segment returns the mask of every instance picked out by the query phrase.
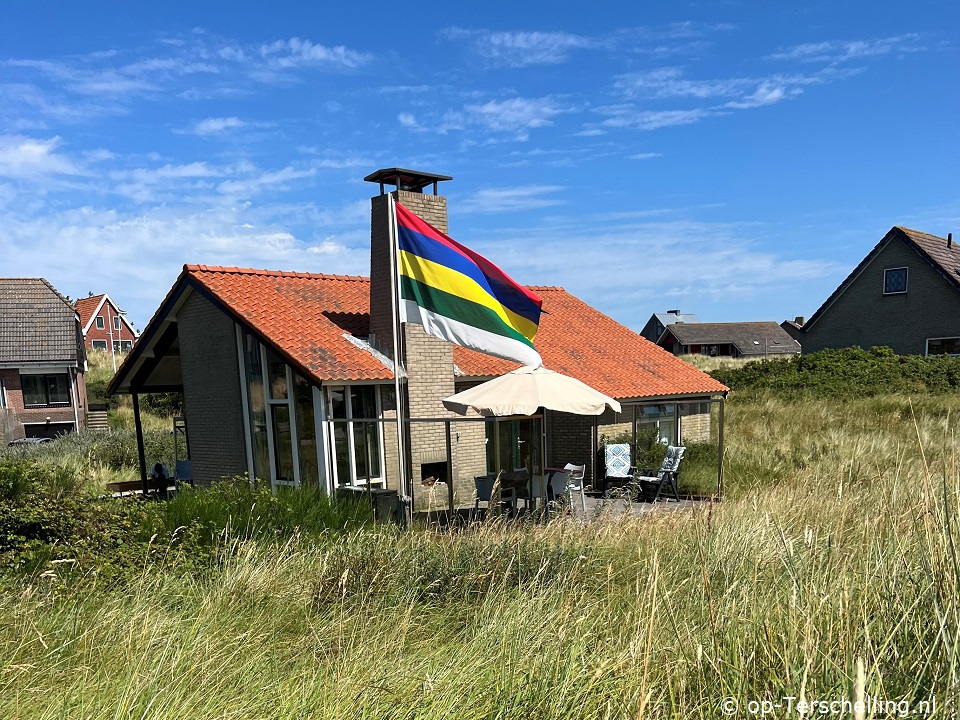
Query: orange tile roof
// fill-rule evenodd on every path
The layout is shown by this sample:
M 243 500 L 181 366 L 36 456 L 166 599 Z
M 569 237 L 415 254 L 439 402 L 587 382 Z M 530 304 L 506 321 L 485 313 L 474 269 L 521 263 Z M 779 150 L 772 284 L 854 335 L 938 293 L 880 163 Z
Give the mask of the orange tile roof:
M 531 287 L 543 300 L 540 326 L 534 342 L 547 368 L 572 376 L 608 395 L 619 399 L 692 394 L 720 393 L 728 389 L 721 383 L 558 287 Z M 496 376 L 517 368 L 517 364 L 461 347 L 454 346 L 454 361 L 465 376 Z
M 184 273 L 319 381 L 392 380 L 392 373 L 383 363 L 345 338 L 344 333 L 364 337 L 369 327 L 369 279 L 364 277 L 285 272 L 197 265 L 186 265 Z M 558 287 L 530 287 L 543 298 L 543 313 L 535 344 L 548 368 L 570 375 L 613 397 L 626 398 L 715 393 L 726 391 L 725 386 Z M 465 377 L 497 376 L 516 368 L 517 364 L 457 346 L 454 350 L 454 361 Z
M 79 299 L 75 302 L 74 306 L 80 317 L 81 328 L 85 328 L 94 312 L 96 311 L 104 295 L 102 294 Z
M 344 381 L 392 379 L 392 371 L 370 353 L 359 348 L 344 337 L 345 333 L 365 337 L 369 321 L 369 280 L 363 277 L 284 272 L 199 265 L 186 265 L 185 270 L 190 278 L 209 292 L 265 339 L 318 380 L 337 380 Z

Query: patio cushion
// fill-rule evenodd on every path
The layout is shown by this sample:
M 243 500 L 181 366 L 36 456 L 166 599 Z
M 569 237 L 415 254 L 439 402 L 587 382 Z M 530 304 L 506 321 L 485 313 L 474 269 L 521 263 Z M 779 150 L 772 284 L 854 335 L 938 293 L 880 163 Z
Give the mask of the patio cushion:
M 631 452 L 629 443 L 623 443 L 621 444 L 607 444 L 605 447 L 605 477 L 624 478 L 631 477 Z

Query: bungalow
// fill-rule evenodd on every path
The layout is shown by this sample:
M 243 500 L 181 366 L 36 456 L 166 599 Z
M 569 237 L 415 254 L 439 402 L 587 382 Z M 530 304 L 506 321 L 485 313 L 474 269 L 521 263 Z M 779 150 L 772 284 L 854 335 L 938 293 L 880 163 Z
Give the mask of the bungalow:
M 711 356 L 742 358 L 760 358 L 800 354 L 801 345 L 775 322 L 758 322 L 696 323 L 677 323 L 668 325 L 657 344 L 677 355 L 696 354 Z
M 277 486 L 319 483 L 330 491 L 343 486 L 397 487 L 396 399 L 393 368 L 389 217 L 384 185 L 397 185 L 396 199 L 439 229 L 447 232 L 446 198 L 435 193 L 437 183 L 451 178 L 390 168 L 366 178 L 381 185 L 381 194 L 372 198 L 371 278 L 195 265 L 186 265 L 111 384 L 110 392 L 138 394 L 182 390 L 194 482 L 205 484 L 225 476 L 249 474 Z M 623 414 L 587 419 L 548 411 L 543 418 L 545 429 L 517 421 L 486 423 L 451 415 L 439 401 L 457 391 L 517 368 L 516 364 L 459 347 L 426 334 L 419 325 L 403 324 L 403 393 L 411 421 L 407 441 L 408 466 L 414 479 L 414 504 L 420 508 L 430 505 L 436 477 L 446 482 L 455 503 L 471 502 L 475 477 L 498 467 L 539 465 L 541 437 L 546 437 L 546 463 L 592 464 L 597 427 L 613 430 L 634 422 L 655 424 L 669 441 L 710 439 L 709 403 L 723 398 L 727 388 L 558 287 L 532 287 L 543 299 L 543 314 L 536 344 L 547 367 L 576 377 L 627 405 Z M 491 434 L 499 431 L 506 458 L 493 457 Z M 422 192 L 432 183 L 433 195 Z

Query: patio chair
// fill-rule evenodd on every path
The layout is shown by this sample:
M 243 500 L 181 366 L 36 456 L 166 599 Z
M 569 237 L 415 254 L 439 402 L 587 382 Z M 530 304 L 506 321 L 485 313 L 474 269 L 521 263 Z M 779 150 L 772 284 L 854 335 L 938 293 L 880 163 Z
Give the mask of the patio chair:
M 641 485 L 656 485 L 656 490 L 652 502 L 656 502 L 665 486 L 669 487 L 677 501 L 680 501 L 677 484 L 680 467 L 686 448 L 682 446 L 669 446 L 656 476 L 639 476 L 635 478 L 636 482 Z
M 633 481 L 635 470 L 631 461 L 631 446 L 627 443 L 617 443 L 604 445 L 604 461 L 605 469 L 603 485 L 601 492 L 605 494 L 610 484 L 614 484 L 621 487 L 629 485 Z
M 471 520 L 476 520 L 479 515 L 480 503 L 487 502 L 488 515 L 493 508 L 499 510 L 501 503 L 507 502 L 512 509 L 515 501 L 514 492 L 512 488 L 502 485 L 502 479 L 505 474 L 502 470 L 495 476 L 490 474 L 481 476 L 474 476 L 476 494 L 475 505 L 471 513 Z
M 509 499 L 512 511 L 519 511 L 518 501 L 523 500 L 525 504 L 525 509 L 529 511 L 531 499 L 537 496 L 536 492 L 531 486 L 531 477 L 529 471 L 525 468 L 518 468 L 511 471 L 501 471 L 500 480 L 503 490 Z
M 566 477 L 566 487 L 565 489 L 569 496 L 571 514 L 573 511 L 573 494 L 576 490 L 580 492 L 582 510 L 586 514 L 586 507 L 584 487 L 584 481 L 586 465 L 575 465 L 571 463 L 567 463 L 563 468 L 568 471 Z

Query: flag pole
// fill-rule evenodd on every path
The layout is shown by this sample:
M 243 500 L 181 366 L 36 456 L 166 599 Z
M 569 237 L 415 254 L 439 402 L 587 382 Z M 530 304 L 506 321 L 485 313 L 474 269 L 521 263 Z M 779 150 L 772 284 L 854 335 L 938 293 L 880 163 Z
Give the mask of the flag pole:
M 403 398 L 400 374 L 402 353 L 401 349 L 400 304 L 398 254 L 398 234 L 395 201 L 392 194 L 388 193 L 389 211 L 390 259 L 393 349 L 394 359 L 394 384 L 396 403 L 398 465 L 399 472 L 398 479 L 401 503 L 404 514 L 404 522 L 409 526 L 412 520 L 412 494 L 406 470 L 405 445 L 403 415 Z

